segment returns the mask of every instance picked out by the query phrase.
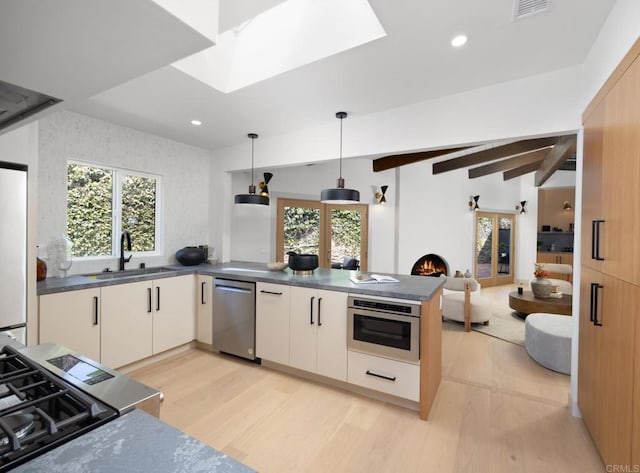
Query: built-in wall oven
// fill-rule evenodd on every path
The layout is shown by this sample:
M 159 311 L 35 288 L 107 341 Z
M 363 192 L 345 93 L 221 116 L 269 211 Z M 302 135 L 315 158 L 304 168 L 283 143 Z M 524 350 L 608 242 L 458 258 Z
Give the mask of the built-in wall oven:
M 407 301 L 374 297 L 348 296 L 348 348 L 351 350 L 398 360 L 418 363 L 420 358 L 420 321 L 421 305 Z

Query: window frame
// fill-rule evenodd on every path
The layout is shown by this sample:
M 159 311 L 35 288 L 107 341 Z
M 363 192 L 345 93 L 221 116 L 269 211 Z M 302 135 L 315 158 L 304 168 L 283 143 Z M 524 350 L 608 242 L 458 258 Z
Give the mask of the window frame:
M 164 255 L 164 242 L 162 238 L 163 232 L 164 217 L 162 212 L 163 190 L 161 175 L 87 161 L 68 159 L 66 168 L 67 184 L 68 186 L 68 168 L 70 164 L 81 166 L 98 168 L 110 171 L 112 175 L 112 204 L 111 219 L 112 227 L 112 250 L 110 255 L 72 256 L 72 261 L 95 261 L 119 258 L 120 237 L 122 232 L 122 181 L 127 176 L 133 176 L 154 179 L 156 183 L 155 196 L 155 230 L 154 239 L 156 248 L 152 251 L 135 251 L 130 253 L 135 257 L 152 257 Z M 68 189 L 65 195 L 65 229 L 68 224 Z

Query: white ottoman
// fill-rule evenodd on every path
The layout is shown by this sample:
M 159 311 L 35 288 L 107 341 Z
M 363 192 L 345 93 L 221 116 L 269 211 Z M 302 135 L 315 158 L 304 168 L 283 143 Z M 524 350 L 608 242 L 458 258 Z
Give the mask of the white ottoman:
M 529 355 L 539 364 L 549 369 L 566 374 L 570 374 L 571 368 L 571 341 L 573 320 L 571 316 L 567 316 L 541 313 L 534 313 L 527 316 L 525 324 L 525 347 Z

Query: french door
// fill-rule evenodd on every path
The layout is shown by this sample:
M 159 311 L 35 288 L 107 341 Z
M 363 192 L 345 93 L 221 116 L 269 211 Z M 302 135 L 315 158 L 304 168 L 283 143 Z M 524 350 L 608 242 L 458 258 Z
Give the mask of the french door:
M 319 266 L 329 268 L 333 264 L 341 264 L 345 257 L 357 259 L 361 270 L 367 271 L 367 254 L 368 204 L 353 204 L 347 205 L 325 204 L 318 201 L 279 198 L 277 208 L 276 257 L 277 261 L 286 261 L 288 252 L 317 254 L 319 258 Z
M 475 277 L 482 286 L 491 286 L 514 283 L 515 229 L 515 215 L 503 213 L 475 212 L 475 227 L 474 231 L 475 237 Z

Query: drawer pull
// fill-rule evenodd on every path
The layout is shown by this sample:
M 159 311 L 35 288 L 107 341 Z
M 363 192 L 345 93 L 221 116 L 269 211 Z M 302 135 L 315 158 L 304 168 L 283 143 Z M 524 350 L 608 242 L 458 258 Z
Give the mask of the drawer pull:
M 367 375 L 372 376 L 379 378 L 380 378 L 394 382 L 395 382 L 396 378 L 395 376 L 391 377 L 375 373 L 369 370 L 367 370 L 366 373 Z
M 280 292 L 270 291 L 265 290 L 261 290 L 260 292 L 266 294 L 277 295 L 281 295 L 284 293 Z

